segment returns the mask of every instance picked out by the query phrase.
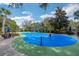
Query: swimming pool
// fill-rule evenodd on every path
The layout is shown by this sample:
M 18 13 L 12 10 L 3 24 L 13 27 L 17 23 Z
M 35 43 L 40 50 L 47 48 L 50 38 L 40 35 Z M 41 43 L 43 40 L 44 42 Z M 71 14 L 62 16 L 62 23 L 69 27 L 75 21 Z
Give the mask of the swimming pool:
M 77 39 L 70 37 L 66 35 L 60 34 L 51 34 L 51 38 L 50 35 L 48 33 L 44 33 L 34 32 L 22 32 L 21 34 L 24 36 L 23 39 L 25 42 L 31 44 L 41 46 L 51 46 L 56 47 L 65 46 L 74 45 L 77 41 Z

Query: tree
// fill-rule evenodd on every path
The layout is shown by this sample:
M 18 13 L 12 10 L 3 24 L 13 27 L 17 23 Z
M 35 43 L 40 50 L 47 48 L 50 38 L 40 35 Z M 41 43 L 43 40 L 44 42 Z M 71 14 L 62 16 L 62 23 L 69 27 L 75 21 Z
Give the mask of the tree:
M 23 22 L 22 25 L 24 31 L 31 31 L 31 27 L 32 21 L 29 21 L 27 20 Z
M 69 18 L 66 16 L 66 12 L 63 10 L 62 9 L 62 8 L 57 7 L 55 15 L 55 21 L 54 25 L 55 27 L 55 31 L 60 32 L 62 30 L 66 31 L 65 30 L 67 29 L 69 22 L 67 19 Z
M 50 17 L 46 17 L 48 18 L 45 18 L 43 22 L 44 26 L 43 28 L 45 28 L 45 32 L 53 32 L 54 30 L 54 18 Z
M 16 22 L 14 20 L 8 19 L 7 19 L 5 24 L 6 26 L 6 28 L 10 25 L 11 32 L 14 32 L 19 31 L 19 26 L 17 26 Z
M 79 10 L 77 10 L 76 12 L 74 12 L 74 16 L 75 16 L 74 19 L 79 19 Z M 79 24 L 77 25 L 77 33 L 79 35 Z M 79 22 L 78 22 L 79 23 Z
M 78 9 L 75 13 L 74 11 L 74 17 L 75 15 L 74 19 L 79 19 L 79 11 Z
M 7 16 L 11 14 L 12 13 L 8 10 L 3 8 L 0 8 L 0 15 L 3 16 L 4 19 L 2 25 L 2 30 L 4 34 L 6 32 L 4 31 L 5 29 L 5 23 Z
M 42 3 L 39 5 L 42 9 L 46 10 L 48 5 L 48 3 Z
M 2 31 L 2 24 L 3 18 L 4 17 L 0 16 L 0 34 Z

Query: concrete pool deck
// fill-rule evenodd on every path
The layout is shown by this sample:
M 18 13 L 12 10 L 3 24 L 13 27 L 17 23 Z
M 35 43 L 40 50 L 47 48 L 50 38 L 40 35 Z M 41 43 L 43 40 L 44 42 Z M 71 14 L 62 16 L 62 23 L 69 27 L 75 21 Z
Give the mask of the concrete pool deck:
M 0 56 L 21 56 L 25 55 L 18 52 L 13 48 L 11 47 L 11 43 L 14 39 L 15 38 L 11 38 L 3 40 L 2 39 L 0 36 L 1 43 L 0 41 Z

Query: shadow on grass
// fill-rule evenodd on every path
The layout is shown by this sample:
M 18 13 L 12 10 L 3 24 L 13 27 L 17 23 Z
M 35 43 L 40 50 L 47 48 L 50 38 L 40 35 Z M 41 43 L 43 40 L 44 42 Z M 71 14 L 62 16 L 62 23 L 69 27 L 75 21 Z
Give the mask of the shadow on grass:
M 37 46 L 25 43 L 22 39 L 23 38 L 16 38 L 12 43 L 12 45 L 17 51 L 25 54 L 25 55 L 34 56 L 79 56 L 79 51 L 78 53 L 79 49 L 79 43 L 72 46 L 64 47 L 49 47 Z

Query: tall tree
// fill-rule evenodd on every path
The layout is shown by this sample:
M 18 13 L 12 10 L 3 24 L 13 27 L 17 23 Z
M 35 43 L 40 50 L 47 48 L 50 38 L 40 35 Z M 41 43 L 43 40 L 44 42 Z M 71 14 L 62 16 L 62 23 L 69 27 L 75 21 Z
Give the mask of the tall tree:
M 0 15 L 3 16 L 4 19 L 2 25 L 2 32 L 5 33 L 4 29 L 5 31 L 5 23 L 7 16 L 11 14 L 12 13 L 8 10 L 3 8 L 0 8 Z
M 65 30 L 68 26 L 69 22 L 67 19 L 69 18 L 66 16 L 66 12 L 63 10 L 62 9 L 62 8 L 57 7 L 55 15 L 56 16 L 55 19 L 54 27 L 55 25 L 55 30 L 59 32 L 62 30 L 60 29 L 64 30 L 63 29 Z

